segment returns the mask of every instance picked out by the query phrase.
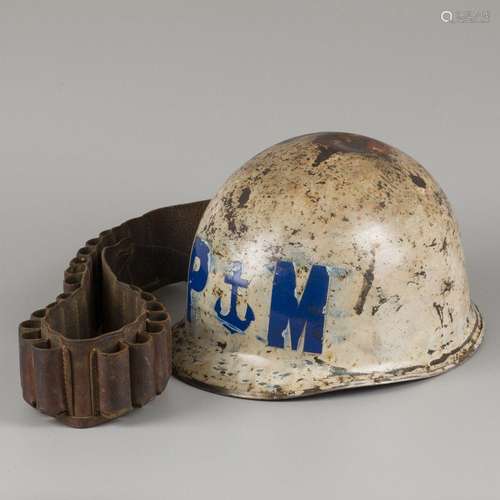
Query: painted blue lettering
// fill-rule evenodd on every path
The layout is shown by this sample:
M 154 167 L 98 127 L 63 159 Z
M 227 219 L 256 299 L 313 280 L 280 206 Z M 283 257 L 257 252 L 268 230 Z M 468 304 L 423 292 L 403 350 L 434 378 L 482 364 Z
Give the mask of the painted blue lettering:
M 286 261 L 278 261 L 274 275 L 268 333 L 268 345 L 273 347 L 284 348 L 284 331 L 289 330 L 291 346 L 292 350 L 297 350 L 300 338 L 304 334 L 303 345 L 303 351 L 311 353 L 322 353 L 325 312 L 329 282 L 329 276 L 325 266 L 317 265 L 312 266 L 299 303 L 296 297 L 296 276 L 293 263 Z
M 187 289 L 188 287 L 187 308 L 187 320 L 191 322 L 191 310 L 192 302 L 191 291 L 193 290 L 199 292 L 205 288 L 208 276 L 208 269 L 210 250 L 208 246 L 204 241 L 197 237 L 196 237 L 192 248 L 189 267 Z

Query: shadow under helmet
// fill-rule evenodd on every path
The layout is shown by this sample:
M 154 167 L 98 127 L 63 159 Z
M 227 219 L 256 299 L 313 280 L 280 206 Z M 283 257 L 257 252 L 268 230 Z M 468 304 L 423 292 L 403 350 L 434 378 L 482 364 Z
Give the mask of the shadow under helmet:
M 462 362 L 480 345 L 483 327 L 481 316 L 470 298 L 458 228 L 446 196 L 428 172 L 407 154 L 377 140 L 347 133 L 316 133 L 293 138 L 268 148 L 246 163 L 230 177 L 209 205 L 199 225 L 190 258 L 186 320 L 174 332 L 174 371 L 185 381 L 216 392 L 257 399 L 284 399 L 340 389 L 416 379 L 437 375 Z

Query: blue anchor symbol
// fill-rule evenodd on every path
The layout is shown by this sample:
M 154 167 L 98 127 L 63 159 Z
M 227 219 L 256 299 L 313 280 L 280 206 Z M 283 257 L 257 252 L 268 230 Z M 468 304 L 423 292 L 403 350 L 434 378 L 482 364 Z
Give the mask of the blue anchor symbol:
M 255 318 L 254 313 L 251 307 L 247 305 L 247 307 L 244 319 L 240 319 L 236 310 L 238 296 L 237 292 L 238 288 L 247 288 L 249 284 L 249 281 L 242 278 L 242 266 L 241 262 L 235 262 L 233 265 L 233 275 L 226 274 L 224 278 L 224 282 L 231 285 L 231 291 L 230 308 L 228 314 L 223 315 L 221 311 L 221 300 L 220 296 L 217 300 L 214 308 L 219 320 L 224 326 L 232 334 L 238 333 L 243 334 L 250 324 Z

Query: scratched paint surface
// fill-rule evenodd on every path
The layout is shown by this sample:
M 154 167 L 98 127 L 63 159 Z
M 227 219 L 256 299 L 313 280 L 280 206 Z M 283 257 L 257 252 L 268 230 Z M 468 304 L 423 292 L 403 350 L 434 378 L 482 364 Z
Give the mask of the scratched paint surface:
M 318 133 L 298 137 L 278 144 L 253 157 L 229 178 L 205 212 L 196 235 L 211 249 L 204 289 L 190 291 L 190 320 L 175 329 L 174 368 L 180 377 L 215 390 L 242 396 L 268 399 L 292 397 L 341 388 L 433 376 L 455 365 L 475 350 L 481 339 L 482 321 L 476 308 L 471 304 L 458 228 L 446 196 L 428 172 L 412 158 L 391 146 L 359 135 L 340 133 Z M 320 352 L 304 352 L 304 335 L 295 346 L 288 330 L 283 330 L 283 347 L 269 345 L 269 322 L 274 276 L 278 262 L 292 262 L 296 278 L 295 296 L 300 300 L 313 266 L 323 266 L 328 272 L 328 290 Z M 240 319 L 251 319 L 235 332 L 220 320 L 234 310 Z M 238 283 L 246 283 L 246 287 L 231 287 L 236 262 L 239 267 Z

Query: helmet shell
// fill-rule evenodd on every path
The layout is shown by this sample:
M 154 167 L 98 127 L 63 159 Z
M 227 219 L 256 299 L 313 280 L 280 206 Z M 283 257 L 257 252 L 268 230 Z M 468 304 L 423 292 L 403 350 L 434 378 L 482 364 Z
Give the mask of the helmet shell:
M 326 132 L 300 136 L 272 146 L 249 160 L 227 180 L 202 217 L 192 251 L 188 282 L 188 306 L 186 322 L 175 329 L 174 367 L 176 374 L 187 381 L 218 392 L 261 399 L 281 399 L 344 388 L 433 376 L 459 363 L 480 344 L 483 321 L 471 301 L 458 228 L 446 196 L 428 172 L 407 154 L 379 141 L 355 134 Z

